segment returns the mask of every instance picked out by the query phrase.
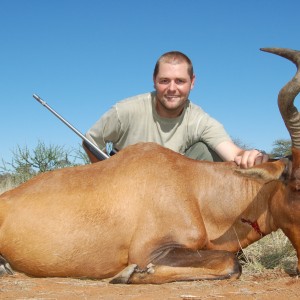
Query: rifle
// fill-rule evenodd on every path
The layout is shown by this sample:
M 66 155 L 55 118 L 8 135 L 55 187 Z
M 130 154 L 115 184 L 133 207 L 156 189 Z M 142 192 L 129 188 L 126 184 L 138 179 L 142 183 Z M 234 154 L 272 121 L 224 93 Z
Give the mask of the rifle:
M 83 141 L 84 146 L 96 157 L 100 160 L 104 160 L 111 157 L 102 151 L 94 144 L 90 141 L 79 131 L 67 121 L 53 109 L 43 100 L 37 95 L 33 93 L 33 97 L 41 104 L 45 107 L 57 117 L 73 131 L 80 137 Z M 116 154 L 116 150 L 113 149 L 110 155 Z

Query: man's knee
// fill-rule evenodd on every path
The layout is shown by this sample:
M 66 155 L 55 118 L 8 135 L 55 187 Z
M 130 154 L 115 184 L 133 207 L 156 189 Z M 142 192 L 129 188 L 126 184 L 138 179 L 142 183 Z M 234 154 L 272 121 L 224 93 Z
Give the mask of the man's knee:
M 206 145 L 206 144 L 202 142 L 198 142 L 198 143 L 193 144 L 190 148 L 189 147 L 185 153 L 185 156 L 197 160 L 202 160 L 218 162 L 223 161 L 217 153 Z

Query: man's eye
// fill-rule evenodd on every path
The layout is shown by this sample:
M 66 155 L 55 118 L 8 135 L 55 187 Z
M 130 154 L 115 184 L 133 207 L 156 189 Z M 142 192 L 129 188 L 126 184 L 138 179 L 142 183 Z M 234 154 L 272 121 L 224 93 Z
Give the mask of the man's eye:
M 181 79 L 177 79 L 176 82 L 176 84 L 184 84 L 185 82 L 185 81 Z
M 166 79 L 162 79 L 158 82 L 160 83 L 163 84 L 167 84 L 170 82 Z

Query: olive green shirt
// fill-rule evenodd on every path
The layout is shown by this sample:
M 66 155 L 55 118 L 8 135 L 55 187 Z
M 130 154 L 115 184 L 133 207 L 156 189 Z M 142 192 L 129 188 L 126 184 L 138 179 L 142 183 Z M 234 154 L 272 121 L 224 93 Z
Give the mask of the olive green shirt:
M 87 138 L 98 146 L 101 150 L 105 150 L 105 143 L 112 142 L 115 148 L 119 150 L 129 145 L 141 142 L 155 142 L 182 154 L 190 147 L 198 142 L 204 142 L 214 150 L 221 142 L 231 140 L 221 124 L 206 113 L 198 106 L 192 103 L 188 100 L 182 113 L 178 118 L 163 118 L 158 115 L 155 108 L 156 98 L 156 93 L 152 92 L 135 96 L 117 103 L 96 122 L 86 134 Z

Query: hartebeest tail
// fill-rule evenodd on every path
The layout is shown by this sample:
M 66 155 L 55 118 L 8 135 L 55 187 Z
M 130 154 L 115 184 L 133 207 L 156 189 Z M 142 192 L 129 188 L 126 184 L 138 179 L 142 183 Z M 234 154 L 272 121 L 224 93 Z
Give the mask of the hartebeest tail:
M 300 89 L 299 76 L 300 52 L 287 49 L 267 48 L 262 50 L 280 55 L 293 61 L 298 67 L 296 75 L 280 92 L 278 101 L 281 113 L 292 139 L 293 147 L 293 164 L 287 180 L 278 179 L 287 165 L 283 161 L 267 162 L 251 169 L 241 170 L 233 163 L 213 163 L 193 160 L 153 143 L 143 143 L 127 147 L 109 159 L 95 164 L 57 170 L 40 175 L 12 190 L 0 195 L 0 273 L 11 273 L 10 265 L 15 270 L 34 276 L 57 276 L 103 278 L 113 277 L 112 283 L 161 283 L 182 280 L 238 278 L 242 271 L 234 253 L 280 227 L 291 241 L 297 252 L 299 271 L 300 267 L 300 124 L 299 114 L 293 103 Z

